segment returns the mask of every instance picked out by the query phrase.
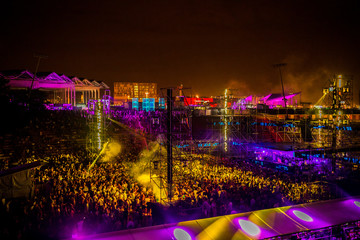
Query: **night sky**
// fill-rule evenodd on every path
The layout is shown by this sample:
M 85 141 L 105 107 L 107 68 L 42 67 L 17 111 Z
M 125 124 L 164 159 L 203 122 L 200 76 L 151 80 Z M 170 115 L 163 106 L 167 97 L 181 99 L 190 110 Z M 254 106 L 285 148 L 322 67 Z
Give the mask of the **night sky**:
M 187 93 L 206 96 L 222 94 L 225 88 L 239 89 L 243 95 L 281 92 L 279 72 L 271 65 L 284 62 L 288 64 L 284 71 L 284 88 L 289 91 L 302 91 L 302 101 L 316 101 L 322 96 L 322 88 L 327 86 L 327 81 L 334 73 L 350 74 L 354 76 L 354 99 L 358 102 L 360 67 L 360 57 L 359 44 L 360 28 L 358 23 L 360 10 L 358 1 L 253 1 L 227 0 L 179 1 L 175 0 L 159 1 L 154 0 L 108 1 L 67 1 L 48 0 L 44 1 L 7 1 L 1 4 L 0 70 L 17 69 L 27 69 L 34 72 L 36 64 L 35 54 L 47 55 L 48 59 L 42 60 L 39 71 L 52 71 L 106 82 L 111 88 L 114 81 L 156 82 L 162 87 L 174 87 L 181 83 L 186 87 L 192 87 Z

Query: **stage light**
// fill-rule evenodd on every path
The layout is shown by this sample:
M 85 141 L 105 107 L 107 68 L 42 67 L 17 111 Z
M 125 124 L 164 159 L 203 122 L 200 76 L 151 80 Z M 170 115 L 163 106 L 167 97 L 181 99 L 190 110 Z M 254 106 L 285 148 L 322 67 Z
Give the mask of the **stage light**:
M 354 201 L 354 204 L 358 207 L 360 207 L 360 202 L 358 201 Z
M 293 211 L 293 212 L 295 216 L 304 221 L 309 222 L 313 222 L 313 218 L 312 218 L 307 214 L 303 212 L 296 210 Z
M 247 234 L 251 236 L 255 236 L 259 234 L 260 234 L 261 230 L 260 229 L 257 225 L 250 221 L 246 220 L 239 219 L 239 224 L 242 230 Z
M 176 228 L 175 230 L 174 228 L 173 234 L 176 240 L 190 240 L 192 239 L 189 233 L 185 231 L 186 230 L 180 228 Z

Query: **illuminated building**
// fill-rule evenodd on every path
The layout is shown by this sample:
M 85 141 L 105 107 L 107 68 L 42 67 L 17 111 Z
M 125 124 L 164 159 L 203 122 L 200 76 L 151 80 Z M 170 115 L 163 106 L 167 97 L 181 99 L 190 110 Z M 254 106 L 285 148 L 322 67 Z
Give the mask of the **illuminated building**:
M 54 72 L 38 72 L 35 77 L 34 74 L 27 70 L 15 70 L 13 71 L 4 71 L 0 72 L 0 76 L 8 81 L 8 85 L 11 90 L 18 91 L 27 90 L 31 88 L 39 90 L 45 93 L 45 103 L 50 104 L 64 104 L 72 106 L 76 106 L 80 104 L 86 106 L 90 99 L 99 99 L 105 92 L 105 90 L 109 91 L 110 88 L 105 83 L 93 80 L 89 80 L 85 78 L 69 77 L 64 74 L 60 75 Z
M 184 102 L 185 106 L 192 106 L 196 107 L 207 106 L 213 106 L 214 104 L 213 98 L 200 98 L 194 97 L 196 98 L 188 97 L 186 98 L 184 98 Z
M 94 80 L 89 80 L 85 78 L 71 77 L 70 77 L 72 81 L 73 81 L 75 85 L 76 97 L 76 102 L 81 104 L 85 104 L 86 105 L 90 99 L 94 99 L 96 100 L 101 98 L 101 96 L 105 95 L 105 90 L 109 90 L 111 88 L 108 86 L 103 82 L 98 82 Z
M 324 104 L 326 107 L 330 107 L 333 109 L 344 109 L 353 107 L 353 77 L 348 75 L 334 75 L 331 80 L 329 80 L 330 85 L 329 86 L 329 87 L 323 89 L 323 96 L 320 100 L 324 100 Z
M 144 83 L 124 82 L 115 82 L 114 85 L 114 105 L 122 105 L 126 102 L 128 102 L 133 98 L 137 98 L 141 103 L 143 98 L 153 98 L 157 99 L 158 98 L 157 87 L 157 83 Z

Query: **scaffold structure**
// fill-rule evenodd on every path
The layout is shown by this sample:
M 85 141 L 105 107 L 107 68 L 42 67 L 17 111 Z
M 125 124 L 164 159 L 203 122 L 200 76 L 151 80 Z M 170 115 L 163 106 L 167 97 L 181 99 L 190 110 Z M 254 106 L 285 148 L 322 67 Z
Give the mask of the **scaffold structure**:
M 99 153 L 107 140 L 107 136 L 106 129 L 108 123 L 108 119 L 110 112 L 110 99 L 103 98 L 105 99 L 93 100 L 89 100 L 88 105 L 88 113 L 87 120 L 89 131 L 87 137 L 87 151 L 95 153 Z
M 157 143 L 160 147 L 156 149 L 157 152 L 150 161 L 150 179 L 160 190 L 160 200 L 162 204 L 167 204 L 173 201 L 174 191 L 178 191 L 174 187 L 193 174 L 194 164 L 203 157 L 204 152 L 198 152 L 198 143 L 195 142 L 192 137 L 192 123 L 191 119 L 192 111 L 189 107 L 175 101 L 172 88 L 168 88 L 164 97 L 166 100 L 166 109 L 162 113 L 162 117 L 151 120 L 155 122 L 159 121 L 159 125 L 161 125 L 162 132 L 158 132 Z

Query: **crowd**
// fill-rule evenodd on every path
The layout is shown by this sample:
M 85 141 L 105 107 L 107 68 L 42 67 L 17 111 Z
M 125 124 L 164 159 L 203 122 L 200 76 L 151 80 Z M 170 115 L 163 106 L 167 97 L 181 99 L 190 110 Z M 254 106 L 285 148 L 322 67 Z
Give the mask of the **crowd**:
M 320 183 L 309 183 L 299 177 L 295 179 L 287 174 L 264 168 L 258 166 L 248 162 L 231 162 L 227 160 L 223 160 L 221 164 L 213 161 L 209 161 L 205 164 L 196 162 L 191 168 L 185 169 L 192 173 L 186 175 L 186 180 L 180 181 L 176 183 L 174 191 L 174 200 L 180 200 L 188 207 L 201 207 L 204 218 L 220 215 L 229 214 L 234 211 L 237 212 L 242 212 L 260 209 L 276 207 L 294 204 L 315 201 L 332 198 L 330 190 L 327 186 Z
M 293 176 L 246 162 L 235 162 L 228 159 L 218 159 L 208 156 L 192 160 L 191 167 L 180 167 L 174 170 L 180 174 L 174 183 L 171 206 L 162 206 L 151 185 L 143 185 L 137 181 L 137 177 L 132 170 L 138 162 L 139 146 L 128 139 L 137 138 L 124 131 L 118 132 L 114 135 L 123 146 L 122 153 L 110 161 L 96 164 L 93 168 L 88 169 L 96 155 L 87 152 L 79 139 L 83 139 L 87 130 L 86 123 L 81 114 L 57 112 L 52 112 L 33 122 L 28 129 L 29 133 L 27 138 L 30 143 L 24 147 L 23 155 L 19 155 L 18 165 L 38 160 L 46 162 L 44 166 L 36 170 L 34 174 L 35 193 L 33 199 L 3 199 L 0 205 L 1 217 L 0 235 L 5 239 L 21 239 L 36 233 L 55 238 L 64 238 L 76 235 L 98 233 L 147 226 L 166 222 L 227 214 L 281 206 L 332 198 L 331 191 L 323 184 L 307 182 L 299 176 Z M 8 167 L 3 164 L 2 169 Z
M 37 159 L 45 159 L 65 153 L 69 153 L 77 150 L 86 143 L 86 135 L 88 128 L 86 124 L 86 119 L 82 112 L 68 111 L 41 111 L 27 119 L 28 123 L 23 127 L 12 129 L 10 133 L 5 134 L 0 137 L 0 154 L 2 157 L 0 163 L 0 171 L 8 168 L 15 164 L 19 165 Z M 6 128 L 9 126 L 1 126 Z

